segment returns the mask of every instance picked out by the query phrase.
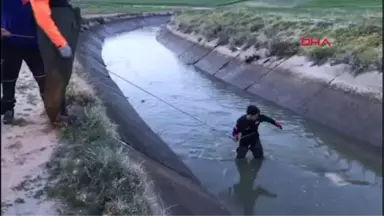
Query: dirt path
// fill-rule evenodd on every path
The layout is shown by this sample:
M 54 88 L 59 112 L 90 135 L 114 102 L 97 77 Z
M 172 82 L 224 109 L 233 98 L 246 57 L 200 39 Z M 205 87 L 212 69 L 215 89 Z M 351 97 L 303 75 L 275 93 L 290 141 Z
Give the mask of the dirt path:
M 38 91 L 38 87 L 32 75 L 27 66 L 23 64 L 16 87 L 16 95 L 15 120 L 13 125 L 4 125 L 2 122 L 1 141 L 1 190 L 2 215 L 57 215 L 54 202 L 45 200 L 43 192 L 47 176 L 45 169 L 45 165 L 52 153 L 54 147 L 58 142 L 57 132 L 52 130 L 45 114 L 42 101 Z

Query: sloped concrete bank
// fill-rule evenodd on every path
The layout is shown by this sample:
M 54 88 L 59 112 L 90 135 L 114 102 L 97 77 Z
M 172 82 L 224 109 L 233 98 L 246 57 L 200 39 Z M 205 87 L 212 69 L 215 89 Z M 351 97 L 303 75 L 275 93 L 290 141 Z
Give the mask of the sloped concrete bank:
M 351 76 L 349 71 L 328 72 L 328 70 L 316 71 L 310 67 L 298 68 L 305 64 L 301 59 L 301 65 L 295 65 L 283 59 L 274 61 L 266 59 L 249 64 L 244 63 L 244 53 L 236 52 L 228 52 L 225 48 L 199 42 L 200 40 L 178 32 L 168 25 L 162 28 L 156 39 L 177 55 L 181 61 L 209 74 L 223 81 L 268 100 L 308 118 L 330 127 L 350 137 L 357 139 L 371 147 L 382 148 L 382 74 L 376 74 L 370 77 L 363 76 L 359 79 Z M 371 91 L 369 85 L 373 79 L 376 88 Z
M 94 17 L 83 20 L 83 32 L 79 40 L 79 47 L 77 53 L 77 59 L 84 69 L 88 76 L 92 85 L 94 85 L 100 98 L 105 104 L 109 118 L 118 125 L 118 132 L 124 143 L 126 143 L 131 156 L 141 161 L 150 177 L 154 181 L 154 185 L 158 193 L 169 213 L 173 215 L 229 215 L 229 212 L 219 203 L 215 197 L 210 194 L 201 186 L 199 181 L 190 170 L 186 167 L 172 150 L 147 126 L 127 100 L 122 97 L 123 93 L 109 76 L 101 56 L 101 51 L 103 42 L 106 38 L 117 34 L 134 30 L 146 26 L 163 24 L 168 22 L 170 18 L 170 14 L 142 14 L 128 15 L 120 14 L 107 17 Z

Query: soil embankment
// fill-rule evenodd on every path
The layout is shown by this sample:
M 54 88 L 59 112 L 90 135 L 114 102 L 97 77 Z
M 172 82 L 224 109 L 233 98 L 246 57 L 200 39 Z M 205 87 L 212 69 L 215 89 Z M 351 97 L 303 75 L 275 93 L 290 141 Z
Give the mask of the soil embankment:
M 229 214 L 219 202 L 202 187 L 197 179 L 190 170 L 186 167 L 172 150 L 146 125 L 126 99 L 122 97 L 123 94 L 114 82 L 109 76 L 101 56 L 101 51 L 104 39 L 117 34 L 134 30 L 145 26 L 166 24 L 169 20 L 171 14 L 148 14 L 144 17 L 140 15 L 117 15 L 112 18 L 93 18 L 86 20 L 83 30 L 89 30 L 82 34 L 79 43 L 78 54 L 77 58 L 95 88 L 100 98 L 106 107 L 109 118 L 118 125 L 118 132 L 121 139 L 127 146 L 130 151 L 130 156 L 142 163 L 149 176 L 154 182 L 155 189 L 164 203 L 164 208 L 166 208 L 169 214 L 198 215 L 225 215 Z
M 355 77 L 347 70 L 341 66 L 314 66 L 303 57 L 295 56 L 288 59 L 280 59 L 273 57 L 262 58 L 249 64 L 244 63 L 246 57 L 253 54 L 239 51 L 232 52 L 226 47 L 204 42 L 196 36 L 179 32 L 168 25 L 162 29 L 158 36 L 157 40 L 179 56 L 180 60 L 228 83 L 287 108 L 299 114 L 319 122 L 353 138 L 356 138 L 375 147 L 382 148 L 382 73 L 368 73 Z

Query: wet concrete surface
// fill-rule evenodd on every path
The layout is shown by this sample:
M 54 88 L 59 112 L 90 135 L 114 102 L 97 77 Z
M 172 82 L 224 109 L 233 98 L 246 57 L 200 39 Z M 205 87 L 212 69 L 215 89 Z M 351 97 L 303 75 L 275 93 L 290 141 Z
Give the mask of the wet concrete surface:
M 149 126 L 165 140 L 195 174 L 206 188 L 218 197 L 221 202 L 234 214 L 256 215 L 261 214 L 310 214 L 379 215 L 382 211 L 382 162 L 380 153 L 366 151 L 350 140 L 331 130 L 304 119 L 287 110 L 275 106 L 261 99 L 227 85 L 179 62 L 176 55 L 157 42 L 155 37 L 158 28 L 153 27 L 139 30 L 117 36 L 106 41 L 103 50 L 102 55 L 109 70 L 130 81 L 197 118 L 203 120 L 217 130 L 213 130 L 206 126 L 111 74 L 111 76 L 136 110 Z M 238 117 L 244 113 L 245 107 L 250 104 L 257 104 L 264 113 L 283 123 L 283 132 L 267 124 L 262 125 L 260 130 L 262 142 L 266 153 L 266 158 L 263 162 L 251 160 L 251 154 L 247 155 L 249 162 L 236 163 L 234 159 L 235 153 L 235 143 L 227 137 Z

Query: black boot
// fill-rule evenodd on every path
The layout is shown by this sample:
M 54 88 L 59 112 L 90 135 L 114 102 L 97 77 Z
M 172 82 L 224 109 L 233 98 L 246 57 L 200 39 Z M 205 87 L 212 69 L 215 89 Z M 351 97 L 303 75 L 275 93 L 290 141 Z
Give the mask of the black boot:
M 12 109 L 13 110 L 8 110 L 4 112 L 3 123 L 6 124 L 11 124 L 13 122 L 14 118 L 14 110 Z
M 3 98 L 1 98 L 1 115 L 4 115 L 5 113 L 8 109 L 6 108 L 10 108 L 6 105 L 9 105 L 3 102 Z
M 14 105 L 16 101 L 14 99 L 9 101 L 7 101 L 2 98 L 1 99 L 1 115 L 4 115 L 3 120 L 4 124 L 8 124 L 12 123 L 12 122 L 14 118 Z

